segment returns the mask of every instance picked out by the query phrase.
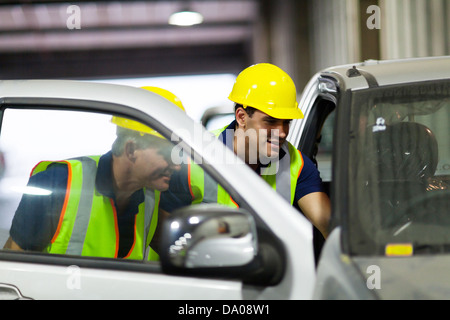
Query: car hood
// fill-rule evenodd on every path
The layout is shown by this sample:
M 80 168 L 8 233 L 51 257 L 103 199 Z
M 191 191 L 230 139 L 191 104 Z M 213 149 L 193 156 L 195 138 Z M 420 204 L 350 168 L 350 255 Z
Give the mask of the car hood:
M 366 258 L 354 257 L 352 260 L 365 278 L 366 282 L 374 283 L 375 277 L 379 275 L 380 284 L 379 289 L 375 288 L 371 289 L 381 299 L 385 299 L 389 300 L 400 299 L 404 300 L 411 299 L 417 300 L 422 299 L 438 300 L 439 299 L 450 299 L 450 278 L 449 274 L 450 266 L 450 255 L 438 254 L 440 255 L 426 255 L 407 257 L 390 257 Z M 380 273 L 376 276 L 375 272 Z

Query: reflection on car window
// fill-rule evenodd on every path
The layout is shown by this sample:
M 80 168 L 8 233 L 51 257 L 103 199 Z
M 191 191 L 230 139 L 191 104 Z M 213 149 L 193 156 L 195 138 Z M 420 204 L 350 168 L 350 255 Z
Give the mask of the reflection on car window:
M 67 159 L 85 154 L 103 154 L 110 148 L 116 131 L 110 121 L 111 116 L 87 113 L 37 110 L 6 109 L 3 115 L 0 145 L 6 160 L 6 170 L 3 178 L 0 182 L 1 204 L 0 247 L 4 244 L 9 235 L 9 230 L 14 216 L 22 197 L 30 199 L 47 198 L 51 197 L 52 191 L 48 189 L 50 185 L 35 185 L 32 181 L 29 185 L 30 173 L 37 164 L 44 160 L 58 160 Z M 39 221 L 34 225 L 23 220 L 28 229 L 23 229 L 29 234 L 30 242 L 41 242 L 37 231 L 48 232 L 50 225 Z M 49 218 L 53 215 L 49 212 L 43 212 L 45 218 Z M 53 195 L 61 193 L 59 189 Z M 30 207 L 34 212 L 38 208 Z
M 390 88 L 381 88 L 355 94 L 352 106 L 353 132 L 357 132 L 357 136 L 351 143 L 350 174 L 351 219 L 350 228 L 355 232 L 351 239 L 352 249 L 359 253 L 374 253 L 385 254 L 388 246 L 398 243 L 408 243 L 418 254 L 422 248 L 439 251 L 449 247 L 448 233 L 450 228 L 449 202 L 450 182 L 450 146 L 448 142 L 450 131 L 448 124 L 450 117 L 450 85 L 447 81 Z
M 10 161 L 0 186 L 1 204 L 0 246 L 10 250 L 21 250 L 54 254 L 153 261 L 159 261 L 159 228 L 165 215 L 182 206 L 208 202 L 222 202 L 237 207 L 226 191 L 187 156 L 187 152 L 178 150 L 173 142 L 165 138 L 152 128 L 134 120 L 111 115 L 57 110 L 38 110 L 6 109 L 3 116 L 0 146 Z
M 181 167 L 181 170 L 173 175 L 169 190 L 168 190 L 162 194 L 161 204 L 161 208 L 169 212 L 170 212 L 188 205 L 204 203 L 219 203 L 219 204 L 231 207 L 240 207 L 237 203 L 225 189 L 197 164 L 188 157 Z

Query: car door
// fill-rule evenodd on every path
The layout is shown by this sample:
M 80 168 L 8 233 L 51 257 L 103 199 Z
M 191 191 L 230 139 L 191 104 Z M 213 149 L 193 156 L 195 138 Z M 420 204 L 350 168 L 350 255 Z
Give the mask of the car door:
M 1 253 L 0 291 L 14 292 L 9 288 L 17 288 L 17 297 L 23 296 L 35 299 L 86 299 L 126 297 L 132 299 L 181 298 L 186 297 L 186 292 L 180 291 L 182 287 L 188 288 L 192 298 L 203 291 L 198 297 L 208 295 L 218 298 L 239 298 L 240 282 L 203 279 L 188 279 L 163 275 L 157 262 L 139 263 L 100 258 L 87 258 L 72 256 L 53 256 L 35 252 L 17 252 L 5 249 Z M 104 154 L 110 149 L 115 137 L 115 125 L 111 123 L 112 114 L 101 114 L 90 111 L 57 110 L 58 108 L 40 109 L 45 107 L 45 103 L 38 106 L 21 104 L 20 110 L 15 102 L 3 109 L 3 116 L 1 140 L 13 164 L 2 183 L 2 223 L 1 230 L 2 248 L 6 241 L 18 207 L 24 194 L 36 197 L 45 197 L 46 191 L 27 185 L 28 178 L 33 167 L 42 160 L 60 160 L 86 155 Z
M 335 111 L 339 97 L 339 85 L 338 80 L 328 75 L 320 74 L 316 74 L 309 82 L 302 93 L 299 104 L 304 114 L 304 119 L 294 120 L 291 126 L 288 140 L 301 151 L 303 155 L 311 159 L 319 169 L 325 191 L 331 199 L 332 169 L 333 141 L 333 137 L 335 117 Z M 315 227 L 313 229 L 315 254 L 316 261 L 317 263 L 325 240 L 319 231 Z
M 314 270 L 308 222 L 301 215 L 293 216 L 290 207 L 264 183 L 259 187 L 258 177 L 233 157 L 231 163 L 216 164 L 213 159 L 226 148 L 200 130 L 200 137 L 194 133 L 202 128 L 164 99 L 142 90 L 110 85 L 84 84 L 72 82 L 21 82 L 0 83 L 1 123 L 0 144 L 10 162 L 0 185 L 0 248 L 0 296 L 9 298 L 50 299 L 240 299 L 262 297 L 311 298 L 314 278 Z M 53 206 L 57 201 L 47 201 L 48 205 L 25 210 L 25 200 L 36 197 L 56 197 L 54 190 L 47 190 L 30 183 L 37 164 L 48 160 L 52 165 L 86 156 L 106 156 L 117 142 L 117 125 L 111 121 L 113 117 L 122 117 L 139 122 L 156 130 L 164 136 L 171 146 L 165 153 L 173 156 L 175 150 L 183 152 L 210 174 L 213 183 L 219 185 L 234 198 L 239 207 L 228 209 L 246 213 L 257 230 L 259 247 L 269 244 L 271 263 L 277 269 L 277 280 L 272 283 L 244 281 L 245 266 L 236 265 L 222 272 L 220 268 L 189 273 L 187 269 L 177 273 L 166 272 L 158 258 L 152 259 L 129 260 L 117 255 L 122 240 L 118 217 L 115 212 L 116 234 L 116 256 L 111 256 L 67 252 L 56 254 L 49 251 L 43 235 L 54 240 L 65 220 L 61 206 Z M 87 240 L 86 230 L 79 234 L 80 229 L 73 227 L 72 236 Z M 136 242 L 138 225 L 136 221 L 131 236 L 132 250 Z M 245 196 L 243 191 L 251 187 L 256 194 Z M 254 260 L 261 260 L 260 253 L 256 248 Z M 280 211 L 277 218 L 273 217 L 274 211 Z M 99 179 L 100 163 L 95 178 Z M 12 241 L 21 249 L 11 246 Z M 90 228 L 91 219 L 85 228 Z M 143 235 L 149 236 L 146 228 Z M 63 194 L 69 194 L 68 187 Z M 266 194 L 262 201 L 261 194 Z

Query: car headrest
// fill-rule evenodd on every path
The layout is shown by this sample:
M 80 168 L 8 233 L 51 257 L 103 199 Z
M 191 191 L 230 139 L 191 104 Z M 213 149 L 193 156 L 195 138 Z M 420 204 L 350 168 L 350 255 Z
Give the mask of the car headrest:
M 400 122 L 393 124 L 384 126 L 381 130 L 370 130 L 373 137 L 373 142 L 369 148 L 368 156 L 373 158 L 369 160 L 375 163 L 378 168 L 378 181 L 392 180 L 403 181 L 422 181 L 427 178 L 433 176 L 436 170 L 438 162 L 438 146 L 437 141 L 432 131 L 427 127 L 421 124 L 413 122 Z

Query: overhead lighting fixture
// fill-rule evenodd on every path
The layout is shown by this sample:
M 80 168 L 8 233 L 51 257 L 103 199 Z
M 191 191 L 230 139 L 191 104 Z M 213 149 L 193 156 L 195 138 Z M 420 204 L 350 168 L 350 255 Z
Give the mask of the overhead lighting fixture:
M 169 24 L 179 26 L 191 26 L 195 25 L 200 24 L 203 22 L 203 17 L 199 12 L 188 10 L 181 10 L 183 11 L 176 12 L 172 14 L 169 18 Z

